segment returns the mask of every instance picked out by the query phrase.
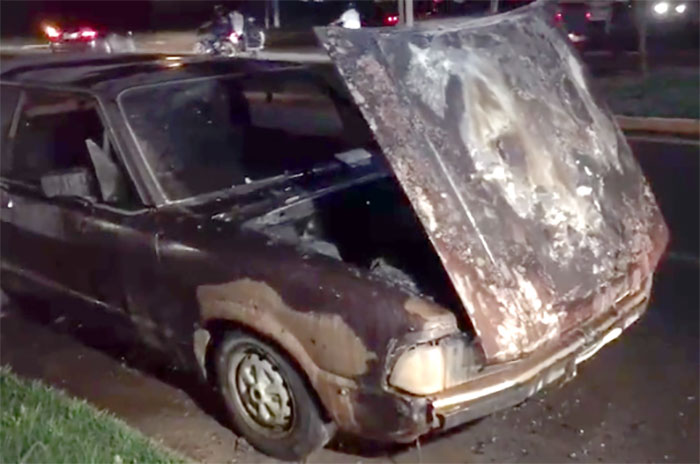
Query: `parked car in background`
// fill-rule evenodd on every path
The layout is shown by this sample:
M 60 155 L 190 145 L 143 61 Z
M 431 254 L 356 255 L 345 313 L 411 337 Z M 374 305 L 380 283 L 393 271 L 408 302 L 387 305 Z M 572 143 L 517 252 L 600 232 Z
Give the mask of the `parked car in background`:
M 359 2 L 359 7 L 362 15 L 363 27 L 389 27 L 398 25 L 400 20 L 397 2 L 389 1 L 382 1 L 378 2 Z M 416 0 L 414 3 L 414 20 L 417 21 L 438 17 L 440 3 L 433 0 Z
M 585 49 L 589 42 L 591 37 L 591 15 L 589 7 L 585 2 L 577 1 L 561 1 L 557 3 L 554 21 L 556 25 L 563 28 L 568 38 L 577 48 L 581 50 Z
M 669 237 L 652 192 L 614 119 L 592 94 L 579 59 L 551 24 L 550 13 L 537 4 L 493 18 L 440 21 L 418 28 L 348 30 L 334 27 L 316 31 L 334 65 L 168 56 L 76 57 L 25 57 L 0 63 L 0 187 L 1 287 L 11 296 L 25 293 L 122 316 L 147 343 L 171 356 L 173 362 L 200 372 L 218 388 L 235 429 L 260 451 L 282 459 L 299 460 L 329 441 L 337 430 L 376 440 L 410 443 L 426 433 L 441 431 L 516 404 L 553 382 L 573 378 L 579 366 L 643 315 L 649 301 L 654 272 Z
M 55 22 L 51 23 L 46 22 L 42 27 L 43 33 L 49 43 L 51 52 L 99 52 L 103 53 L 124 52 L 135 52 L 135 45 L 131 32 L 121 35 L 109 32 L 104 28 L 82 23 L 75 23 L 60 24 Z

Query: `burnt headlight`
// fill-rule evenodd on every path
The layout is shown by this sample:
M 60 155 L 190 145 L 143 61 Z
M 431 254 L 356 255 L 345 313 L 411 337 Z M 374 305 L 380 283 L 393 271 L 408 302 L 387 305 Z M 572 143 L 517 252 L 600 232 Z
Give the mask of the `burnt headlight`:
M 470 379 L 483 365 L 483 356 L 479 347 L 470 341 L 466 336 L 459 335 L 444 338 L 436 342 L 417 345 L 404 350 L 399 356 L 394 365 L 389 378 L 389 384 L 396 388 L 415 395 L 430 395 L 463 383 Z

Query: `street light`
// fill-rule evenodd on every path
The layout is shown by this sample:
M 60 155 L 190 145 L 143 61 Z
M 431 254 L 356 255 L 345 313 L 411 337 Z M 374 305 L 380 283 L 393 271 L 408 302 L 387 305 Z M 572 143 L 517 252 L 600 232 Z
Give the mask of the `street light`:
M 669 8 L 669 3 L 664 1 L 663 2 L 659 2 L 654 5 L 653 8 L 654 12 L 659 15 L 664 15 L 668 12 Z

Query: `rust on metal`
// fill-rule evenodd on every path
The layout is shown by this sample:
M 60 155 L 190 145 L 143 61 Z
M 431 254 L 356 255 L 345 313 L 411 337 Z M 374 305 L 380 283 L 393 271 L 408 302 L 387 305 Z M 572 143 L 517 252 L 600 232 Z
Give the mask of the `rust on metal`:
M 377 359 L 376 354 L 368 350 L 363 342 L 339 315 L 296 311 L 285 303 L 277 292 L 267 284 L 247 279 L 217 285 L 202 285 L 196 291 L 203 319 L 228 319 L 259 329 L 264 333 L 271 335 L 274 340 L 287 336 L 296 339 L 296 351 L 303 350 L 319 368 L 331 373 L 349 378 L 360 376 L 367 372 L 371 361 Z

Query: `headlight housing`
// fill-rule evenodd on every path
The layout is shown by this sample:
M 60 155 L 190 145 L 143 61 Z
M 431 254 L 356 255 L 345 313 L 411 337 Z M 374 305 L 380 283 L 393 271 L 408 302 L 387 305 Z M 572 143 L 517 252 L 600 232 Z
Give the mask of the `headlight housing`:
M 389 385 L 414 395 L 427 395 L 434 394 L 465 382 L 475 374 L 483 365 L 483 355 L 480 349 L 476 346 L 465 336 L 460 335 L 445 338 L 437 342 L 417 345 L 407 349 L 400 354 L 392 369 L 389 379 Z
M 401 355 L 394 366 L 389 379 L 390 385 L 417 395 L 425 395 L 442 391 L 445 387 L 444 381 L 446 365 L 443 350 L 439 345 L 421 345 L 409 349 Z

